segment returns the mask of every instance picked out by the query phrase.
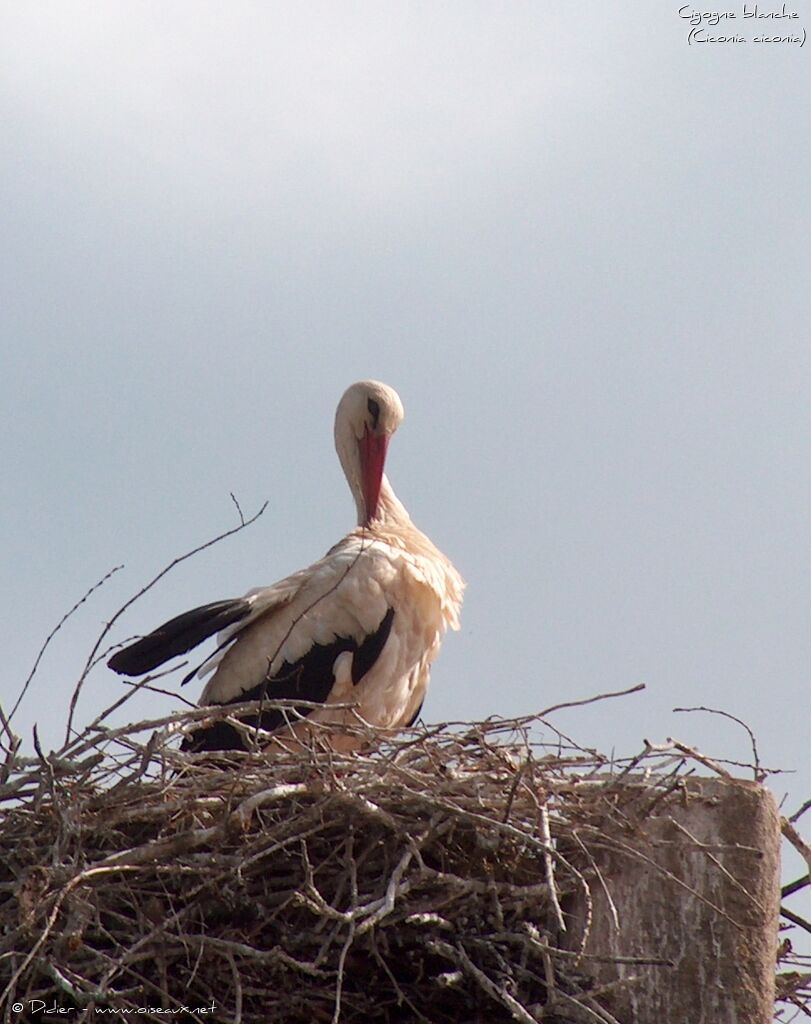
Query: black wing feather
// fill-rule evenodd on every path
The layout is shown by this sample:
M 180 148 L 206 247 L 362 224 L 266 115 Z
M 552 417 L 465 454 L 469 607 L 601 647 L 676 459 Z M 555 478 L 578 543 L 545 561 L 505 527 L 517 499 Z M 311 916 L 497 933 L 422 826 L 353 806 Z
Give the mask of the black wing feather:
M 108 666 L 120 675 L 135 676 L 145 674 L 172 658 L 187 652 L 220 630 L 245 618 L 251 610 L 251 603 L 246 599 L 241 598 L 211 603 L 184 613 L 168 621 L 149 634 L 113 655 L 108 662 Z
M 394 609 L 390 607 L 375 632 L 365 637 L 361 644 L 357 647 L 352 666 L 352 678 L 353 684 L 357 685 L 378 659 L 389 636 L 394 616 Z
M 333 666 L 336 658 L 344 651 L 353 651 L 352 681 L 356 686 L 378 659 L 391 630 L 395 610 L 390 607 L 377 629 L 360 643 L 350 637 L 337 637 L 330 644 L 314 644 L 304 656 L 294 663 L 284 662 L 275 675 L 224 703 L 235 703 L 258 700 L 301 700 L 313 703 L 324 703 L 334 684 Z M 184 741 L 181 749 L 193 751 L 246 750 L 247 746 L 238 730 L 227 723 L 220 722 L 194 730 Z M 241 718 L 248 725 L 270 731 L 280 728 L 291 718 L 278 709 L 269 709 Z M 307 708 L 297 709 L 299 714 L 306 715 Z
M 411 728 L 418 720 L 422 710 L 424 703 L 424 699 L 417 708 L 416 710 L 409 720 L 405 724 L 405 728 Z

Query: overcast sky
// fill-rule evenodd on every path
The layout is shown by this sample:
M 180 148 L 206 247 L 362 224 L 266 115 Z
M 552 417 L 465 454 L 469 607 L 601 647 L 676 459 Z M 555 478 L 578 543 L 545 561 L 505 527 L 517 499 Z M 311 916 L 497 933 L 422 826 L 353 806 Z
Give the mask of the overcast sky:
M 12 703 L 46 635 L 70 606 L 112 566 L 126 565 L 57 635 L 14 723 L 28 736 L 36 719 L 46 747 L 60 743 L 70 692 L 103 621 L 173 557 L 237 523 L 231 491 L 247 514 L 270 502 L 256 525 L 180 567 L 119 621 L 113 640 L 145 631 L 186 608 L 269 583 L 314 560 L 353 525 L 353 506 L 331 446 L 334 404 L 355 378 L 379 377 L 400 391 L 407 418 L 390 450 L 389 477 L 415 520 L 452 558 L 468 581 L 462 633 L 446 639 L 423 715 L 428 721 L 516 714 L 645 682 L 645 693 L 558 715 L 557 724 L 583 743 L 626 754 L 673 734 L 715 756 L 750 760 L 749 739 L 740 727 L 717 716 L 673 714 L 675 706 L 711 705 L 746 720 L 756 732 L 764 764 L 795 771 L 771 783 L 791 811 L 811 795 L 809 716 L 811 282 L 809 278 L 810 44 L 690 44 L 678 4 L 419 2 L 79 2 L 0 5 L 2 415 L 3 705 Z M 99 667 L 78 708 L 83 722 L 120 692 L 121 680 Z M 133 718 L 173 705 L 146 694 L 131 706 Z M 811 4 L 796 2 L 800 29 L 811 26 Z

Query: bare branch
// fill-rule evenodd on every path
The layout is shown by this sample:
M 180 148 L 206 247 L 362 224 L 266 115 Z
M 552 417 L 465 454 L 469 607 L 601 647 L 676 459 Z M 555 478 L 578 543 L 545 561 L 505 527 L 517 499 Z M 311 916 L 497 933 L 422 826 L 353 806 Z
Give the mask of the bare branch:
M 175 558 L 118 609 L 107 623 L 92 648 L 70 700 L 64 746 L 69 744 L 73 730 L 73 720 L 77 703 L 86 678 L 96 662 L 96 658 L 104 640 L 118 619 L 137 601 L 178 565 L 199 553 L 252 525 L 267 510 L 267 500 L 256 513 L 246 520 L 239 509 L 240 523 L 236 526 L 201 544 L 182 555 Z
M 721 716 L 733 721 L 742 727 L 748 735 L 752 749 L 753 757 L 753 767 L 755 778 L 759 780 L 764 777 L 761 771 L 756 740 L 753 732 L 749 726 L 741 719 L 725 711 L 704 706 L 686 708 L 678 707 L 673 709 L 674 713 L 704 712 Z
M 124 566 L 116 566 L 86 591 L 84 595 L 65 613 L 48 635 L 39 650 L 32 668 L 21 689 L 20 693 L 7 718 L 8 722 L 10 722 L 21 703 L 37 671 L 42 658 L 51 642 L 62 627 L 85 602 L 118 571 Z

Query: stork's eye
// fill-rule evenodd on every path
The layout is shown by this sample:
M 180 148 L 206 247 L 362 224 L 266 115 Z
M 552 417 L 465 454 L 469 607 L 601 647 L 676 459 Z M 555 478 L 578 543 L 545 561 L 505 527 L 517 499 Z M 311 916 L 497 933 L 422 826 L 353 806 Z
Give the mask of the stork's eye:
M 372 424 L 373 430 L 377 428 L 380 412 L 380 408 L 379 403 L 370 397 L 367 401 L 367 407 L 368 411 L 372 417 Z

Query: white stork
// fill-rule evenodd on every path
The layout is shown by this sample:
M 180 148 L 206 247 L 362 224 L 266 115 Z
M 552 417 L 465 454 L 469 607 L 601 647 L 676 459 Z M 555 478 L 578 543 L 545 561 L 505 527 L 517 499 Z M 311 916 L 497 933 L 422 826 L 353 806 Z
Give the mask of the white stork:
M 428 685 L 430 668 L 447 627 L 458 629 L 464 582 L 451 563 L 414 524 L 383 473 L 388 443 L 404 417 L 402 404 L 395 390 L 374 380 L 351 384 L 339 402 L 335 419 L 335 446 L 357 507 L 358 526 L 316 563 L 270 586 L 250 591 L 245 597 L 211 603 L 180 615 L 114 655 L 108 665 L 120 675 L 143 675 L 222 630 L 216 653 L 204 662 L 201 673 L 216 667 L 200 698 L 201 706 L 264 699 L 296 699 L 325 705 L 308 713 L 308 720 L 327 724 L 358 724 L 357 716 L 373 727 L 390 730 L 408 726 L 418 717 Z M 224 721 L 196 729 L 183 745 L 190 750 L 247 749 L 243 733 Z M 287 727 L 284 712 L 269 708 L 245 719 L 248 724 L 283 735 Z M 354 749 L 362 742 L 342 730 L 328 740 L 334 749 Z M 351 702 L 353 709 L 328 707 Z

